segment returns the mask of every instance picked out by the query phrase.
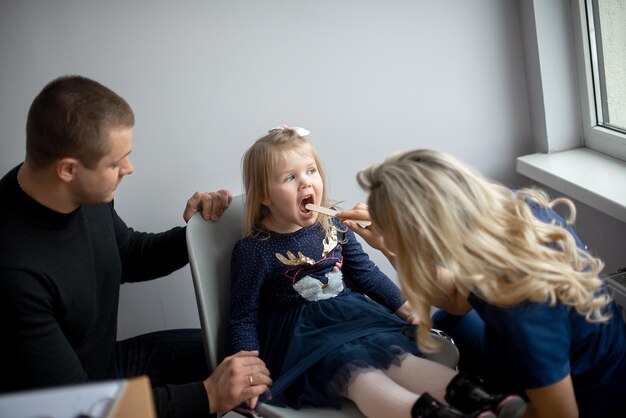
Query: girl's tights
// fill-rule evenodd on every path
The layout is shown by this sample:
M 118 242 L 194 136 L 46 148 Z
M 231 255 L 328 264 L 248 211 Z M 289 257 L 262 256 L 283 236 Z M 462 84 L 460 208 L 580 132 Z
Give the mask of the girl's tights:
M 388 370 L 370 369 L 358 371 L 348 385 L 346 397 L 354 402 L 363 414 L 369 418 L 386 418 L 390 417 L 411 418 L 411 409 L 421 393 L 428 392 L 440 402 L 444 402 L 445 389 L 449 382 L 456 374 L 453 370 L 434 362 L 408 354 L 398 366 L 392 365 Z

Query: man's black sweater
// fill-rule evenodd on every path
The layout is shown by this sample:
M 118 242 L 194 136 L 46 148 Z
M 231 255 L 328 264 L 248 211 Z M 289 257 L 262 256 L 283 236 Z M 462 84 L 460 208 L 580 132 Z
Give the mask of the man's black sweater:
M 163 233 L 153 234 L 137 232 L 125 225 L 115 212 L 113 203 L 98 205 L 83 205 L 70 214 L 58 213 L 38 203 L 21 190 L 17 181 L 18 165 L 0 180 L 0 261 L 0 358 L 1 366 L 0 392 L 28 389 L 116 378 L 115 353 L 119 292 L 121 283 L 148 280 L 164 276 L 184 266 L 188 262 L 184 228 L 178 227 Z M 183 385 L 171 385 L 153 390 L 159 416 L 186 416 L 208 415 L 208 400 L 202 382 Z

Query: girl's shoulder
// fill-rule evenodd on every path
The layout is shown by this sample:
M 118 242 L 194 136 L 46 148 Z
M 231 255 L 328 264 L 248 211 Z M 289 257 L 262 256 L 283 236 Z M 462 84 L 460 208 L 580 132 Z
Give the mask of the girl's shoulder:
M 310 236 L 320 232 L 319 226 L 311 226 L 313 227 L 303 228 L 297 231 L 289 233 L 276 233 L 271 231 L 255 229 L 252 233 L 242 238 L 235 243 L 235 248 L 240 250 L 255 251 L 253 250 L 264 251 L 273 250 L 284 247 L 285 245 L 305 239 Z
M 253 235 L 248 235 L 238 240 L 235 244 L 233 249 L 233 253 L 242 253 L 251 254 L 263 251 L 261 250 L 269 243 L 264 240 L 258 237 Z

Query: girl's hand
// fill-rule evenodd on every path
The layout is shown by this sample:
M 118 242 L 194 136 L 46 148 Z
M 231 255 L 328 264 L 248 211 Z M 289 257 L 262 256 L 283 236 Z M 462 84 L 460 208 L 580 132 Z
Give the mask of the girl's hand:
M 395 312 L 397 316 L 404 320 L 409 324 L 417 326 L 419 323 L 419 318 L 415 312 L 414 313 L 407 300 L 396 312 Z

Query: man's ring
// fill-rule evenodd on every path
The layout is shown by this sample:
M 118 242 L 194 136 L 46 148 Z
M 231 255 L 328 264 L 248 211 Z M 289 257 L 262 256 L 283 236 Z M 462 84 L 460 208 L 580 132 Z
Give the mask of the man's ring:
M 252 375 L 248 375 L 248 379 L 250 387 L 251 386 L 253 386 L 253 377 Z

